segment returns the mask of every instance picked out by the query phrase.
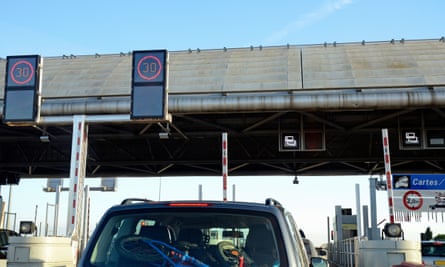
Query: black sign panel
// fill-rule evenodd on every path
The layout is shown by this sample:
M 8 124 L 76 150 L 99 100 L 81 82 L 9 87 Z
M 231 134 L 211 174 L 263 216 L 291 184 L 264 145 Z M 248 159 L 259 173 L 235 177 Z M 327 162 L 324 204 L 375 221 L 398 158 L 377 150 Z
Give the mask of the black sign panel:
M 38 60 L 38 56 L 13 56 L 8 58 L 7 65 L 7 70 L 6 85 L 5 87 L 36 87 L 37 76 Z
M 413 129 L 402 129 L 400 133 L 401 143 L 403 148 L 419 149 L 422 148 L 422 133 L 421 129 L 415 128 Z
M 3 119 L 6 123 L 11 122 L 35 122 L 37 117 L 39 104 L 38 99 L 38 93 L 40 89 L 39 76 L 40 62 L 41 58 L 37 55 L 31 55 L 27 56 L 8 56 L 7 58 L 5 84 L 4 115 Z
M 30 121 L 34 122 L 35 116 L 35 93 L 31 90 L 23 90 L 12 89 L 6 90 L 5 99 L 4 121 L 9 122 L 26 121 Z
M 280 134 L 279 147 L 279 151 L 298 151 L 301 149 L 300 142 L 300 133 L 298 132 L 281 132 Z
M 445 130 L 439 130 L 431 129 L 427 129 L 426 132 L 427 147 L 434 148 L 444 148 L 445 146 Z
M 133 88 L 133 100 L 132 116 L 136 118 L 143 118 L 147 116 L 157 118 L 162 118 L 164 114 L 164 90 L 163 86 L 156 85 L 154 86 L 137 86 Z
M 149 119 L 162 120 L 166 118 L 168 108 L 167 107 L 167 101 L 166 82 L 167 72 L 166 68 L 167 54 L 167 50 L 153 50 L 149 51 L 133 51 L 132 80 L 131 119 Z
M 304 131 L 303 139 L 304 141 L 304 149 L 305 151 L 314 150 L 323 150 L 324 148 L 324 132 L 322 131 Z
M 166 50 L 161 50 L 159 51 L 137 51 L 133 52 L 133 83 L 150 83 L 154 82 L 165 83 L 165 72 Z

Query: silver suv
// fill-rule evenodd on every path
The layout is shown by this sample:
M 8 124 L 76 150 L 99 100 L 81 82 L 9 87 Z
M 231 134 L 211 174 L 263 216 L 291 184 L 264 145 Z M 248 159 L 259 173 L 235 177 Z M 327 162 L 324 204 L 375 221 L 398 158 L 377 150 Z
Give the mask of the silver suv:
M 263 203 L 258 203 L 211 201 L 164 201 L 158 202 L 142 199 L 129 199 L 111 208 L 104 214 L 87 244 L 78 266 L 83 267 L 138 266 L 196 266 L 229 267 L 233 266 L 244 267 L 248 266 L 255 267 L 265 266 L 302 267 L 310 266 L 299 231 L 290 213 L 285 210 L 280 203 L 273 199 L 268 199 Z

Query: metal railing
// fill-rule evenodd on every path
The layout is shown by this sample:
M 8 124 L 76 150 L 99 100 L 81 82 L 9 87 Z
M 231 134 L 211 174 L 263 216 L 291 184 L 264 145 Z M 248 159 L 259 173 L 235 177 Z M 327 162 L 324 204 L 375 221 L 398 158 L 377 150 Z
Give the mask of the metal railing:
M 356 237 L 343 240 L 334 243 L 330 243 L 328 249 L 328 258 L 331 266 L 352 267 L 359 267 L 359 239 Z

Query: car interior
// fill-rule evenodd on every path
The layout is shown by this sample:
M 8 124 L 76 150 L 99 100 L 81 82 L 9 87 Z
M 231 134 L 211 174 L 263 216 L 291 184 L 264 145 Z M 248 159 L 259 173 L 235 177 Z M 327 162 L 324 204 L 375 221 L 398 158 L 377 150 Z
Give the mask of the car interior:
M 96 266 L 125 266 L 148 263 L 160 266 L 174 266 L 175 257 L 182 257 L 186 255 L 192 260 L 196 260 L 210 266 L 222 267 L 238 265 L 241 260 L 244 266 L 273 266 L 280 262 L 280 256 L 278 248 L 282 238 L 274 230 L 274 222 L 269 217 L 252 214 L 231 214 L 216 212 L 211 213 L 175 211 L 171 211 L 123 215 L 116 216 L 110 219 L 99 236 L 89 262 Z M 164 262 L 170 262 L 165 265 L 160 265 Z

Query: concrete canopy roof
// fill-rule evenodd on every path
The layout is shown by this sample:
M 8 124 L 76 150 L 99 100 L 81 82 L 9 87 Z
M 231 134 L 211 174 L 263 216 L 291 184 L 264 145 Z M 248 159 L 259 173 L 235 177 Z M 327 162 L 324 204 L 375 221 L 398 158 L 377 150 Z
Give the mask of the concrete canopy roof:
M 428 144 L 427 136 L 445 139 L 445 41 L 441 40 L 396 41 L 298 46 L 286 46 L 174 51 L 169 51 L 169 84 L 168 109 L 173 119 L 168 125 L 171 132 L 169 139 L 160 140 L 159 133 L 165 132 L 167 125 L 143 121 L 111 121 L 89 124 L 87 177 L 123 176 L 170 176 L 221 175 L 220 145 L 222 132 L 229 132 L 229 175 L 317 175 L 378 174 L 384 172 L 381 138 L 381 128 L 387 128 L 390 134 L 391 152 L 394 173 L 444 172 L 445 168 L 445 148 Z M 124 54 L 51 57 L 43 57 L 41 119 L 36 125 L 16 127 L 0 123 L 0 176 L 12 174 L 22 177 L 68 177 L 70 167 L 72 120 L 73 115 L 85 115 L 91 117 L 128 115 L 130 111 L 131 79 L 131 53 Z M 280 152 L 279 139 L 282 132 L 299 133 L 302 147 L 310 136 L 322 136 L 324 144 L 322 149 Z M 416 131 L 422 139 L 422 148 L 402 147 L 403 133 L 405 129 Z M 0 98 L 3 98 L 6 60 L 0 58 Z M 41 135 L 48 136 L 47 143 L 40 140 Z M 4 111 L 0 101 L 0 114 Z
M 443 86 L 445 82 L 445 43 L 440 40 L 418 40 L 386 42 L 331 44 L 322 45 L 261 47 L 206 50 L 169 51 L 169 94 L 203 94 L 317 90 L 383 88 L 429 86 Z M 131 53 L 120 54 L 50 57 L 43 59 L 42 98 L 70 98 L 100 96 L 125 96 L 131 94 Z M 0 98 L 3 98 L 6 62 L 3 58 L 0 62 Z

